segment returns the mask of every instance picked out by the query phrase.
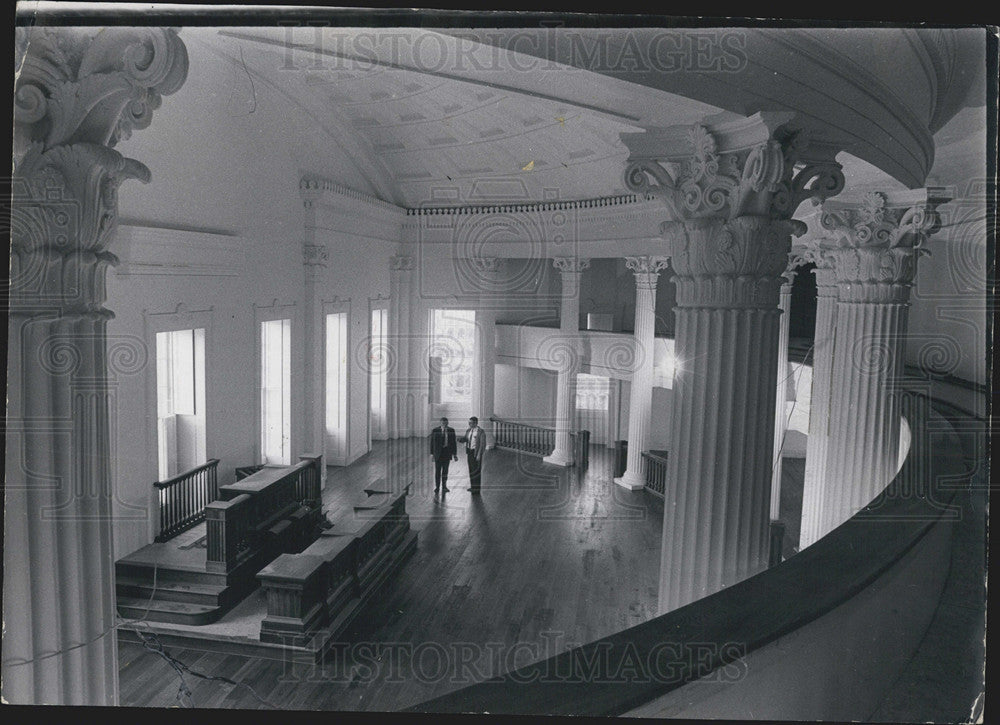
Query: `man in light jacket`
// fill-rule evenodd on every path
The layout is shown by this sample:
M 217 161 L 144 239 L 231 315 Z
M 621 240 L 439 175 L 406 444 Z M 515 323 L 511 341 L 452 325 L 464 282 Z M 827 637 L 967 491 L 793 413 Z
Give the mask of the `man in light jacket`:
M 474 416 L 469 419 L 469 427 L 463 436 L 459 437 L 459 442 L 465 443 L 470 482 L 470 492 L 474 495 L 480 494 L 481 472 L 483 457 L 487 445 L 485 431 L 478 424 L 478 418 Z

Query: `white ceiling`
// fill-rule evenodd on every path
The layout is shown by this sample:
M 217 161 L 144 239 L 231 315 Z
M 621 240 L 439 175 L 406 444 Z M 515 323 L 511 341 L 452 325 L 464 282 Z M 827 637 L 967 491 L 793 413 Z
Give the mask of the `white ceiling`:
M 578 69 L 559 67 L 546 72 L 518 72 L 518 54 L 507 53 L 502 66 L 479 70 L 454 63 L 443 69 L 416 56 L 386 51 L 374 61 L 339 51 L 370 29 L 325 29 L 318 40 L 313 32 L 294 38 L 303 45 L 288 61 L 285 35 L 274 29 L 219 30 L 214 38 L 205 39 L 301 107 L 323 118 L 332 135 L 356 137 L 370 159 L 369 180 L 374 194 L 403 206 L 591 198 L 626 193 L 621 178 L 627 151 L 618 138 L 621 132 L 639 130 L 636 122 L 657 108 L 661 120 L 687 124 L 721 110 L 706 104 Z M 401 47 L 427 48 L 428 31 L 393 30 L 402 37 Z M 431 32 L 434 42 L 454 46 L 455 38 Z M 316 168 L 307 170 L 336 178 L 336 170 Z

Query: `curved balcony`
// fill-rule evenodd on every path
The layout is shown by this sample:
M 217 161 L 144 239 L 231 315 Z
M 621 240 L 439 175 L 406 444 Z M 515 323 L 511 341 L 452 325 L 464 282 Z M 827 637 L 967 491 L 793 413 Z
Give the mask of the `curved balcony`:
M 896 477 L 875 500 L 821 540 L 777 566 L 705 598 L 621 632 L 412 707 L 411 711 L 611 716 L 866 720 L 874 713 L 919 648 L 938 607 L 950 572 L 953 526 L 960 513 L 955 500 L 972 479 L 953 422 L 967 416 L 949 404 L 929 399 L 923 391 L 905 390 L 903 407 L 909 444 Z

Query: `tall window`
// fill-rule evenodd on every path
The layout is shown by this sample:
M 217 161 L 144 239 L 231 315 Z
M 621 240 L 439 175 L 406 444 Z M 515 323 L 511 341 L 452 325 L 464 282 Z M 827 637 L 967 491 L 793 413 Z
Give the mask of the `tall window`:
M 387 438 L 387 376 L 389 361 L 388 336 L 388 308 L 377 308 L 371 310 L 369 353 L 370 387 L 370 428 L 371 438 L 383 440 Z
M 327 460 L 334 460 L 345 457 L 347 453 L 347 368 L 348 346 L 348 316 L 345 311 L 326 315 L 326 408 L 325 419 Z
M 282 319 L 261 322 L 261 463 L 276 465 L 289 465 L 291 456 L 290 445 L 290 396 L 291 368 L 290 360 L 291 350 L 290 339 L 291 319 Z
M 474 377 L 475 347 L 475 310 L 435 309 L 432 314 L 431 373 L 435 383 L 435 402 L 444 405 L 469 405 L 472 401 L 472 389 Z
M 156 333 L 157 438 L 158 442 L 158 474 L 161 481 L 205 462 L 205 414 L 204 387 L 205 367 L 204 352 L 205 329 L 199 328 Z

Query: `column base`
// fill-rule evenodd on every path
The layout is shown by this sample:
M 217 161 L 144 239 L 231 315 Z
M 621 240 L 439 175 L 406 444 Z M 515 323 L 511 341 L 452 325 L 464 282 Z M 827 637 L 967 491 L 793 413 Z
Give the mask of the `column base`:
M 566 467 L 571 466 L 575 463 L 571 454 L 558 451 L 554 451 L 551 455 L 543 457 L 543 462 L 546 463 Z
M 629 471 L 626 471 L 625 475 L 613 479 L 614 483 L 629 490 L 640 490 L 645 488 L 645 482 L 636 475 L 631 475 Z

